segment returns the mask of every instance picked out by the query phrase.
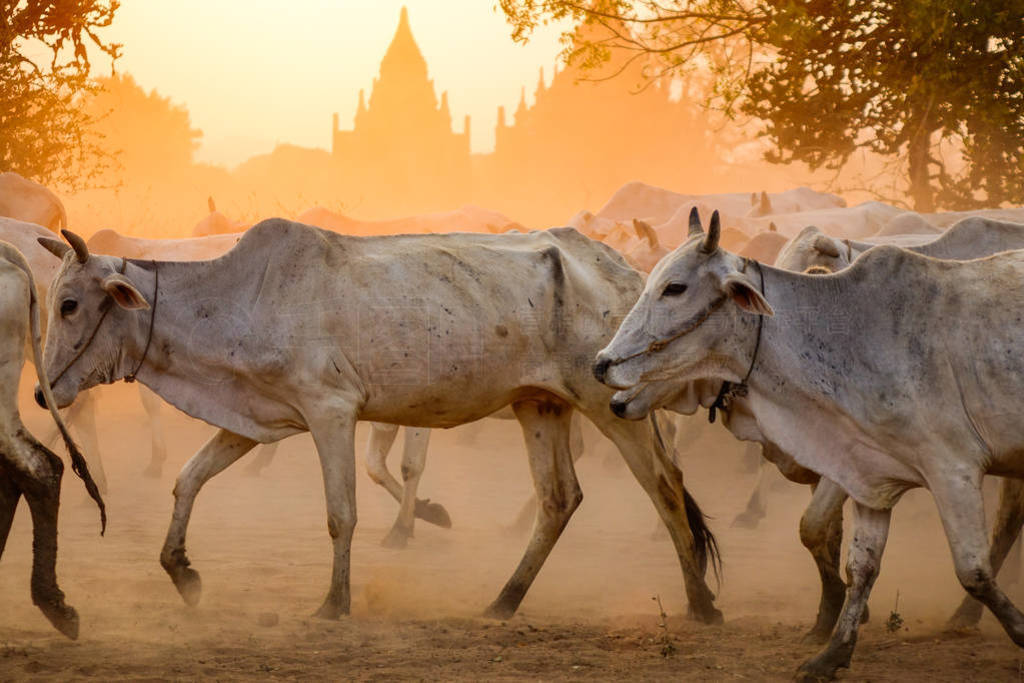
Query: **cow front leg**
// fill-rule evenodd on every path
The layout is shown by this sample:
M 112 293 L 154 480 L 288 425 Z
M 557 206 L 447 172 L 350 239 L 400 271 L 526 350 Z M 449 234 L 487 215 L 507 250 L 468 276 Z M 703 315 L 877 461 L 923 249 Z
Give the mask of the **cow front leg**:
M 748 529 L 755 529 L 759 523 L 766 515 L 765 499 L 770 481 L 771 468 L 775 467 L 760 455 L 760 443 L 750 442 L 746 447 L 745 458 L 749 457 L 751 451 L 755 450 L 760 461 L 757 479 L 744 510 L 733 519 L 732 526 Z
M 694 514 L 691 520 L 681 471 L 658 446 L 649 420 L 635 422 L 616 419 L 604 405 L 604 412 L 589 416 L 602 432 L 616 444 L 632 473 L 650 498 L 673 542 L 682 571 L 691 617 L 707 624 L 723 623 L 722 613 L 714 605 L 714 596 L 704 580 L 709 553 L 713 552 L 714 541 L 699 515 L 695 502 L 690 497 L 689 502 Z
M 817 566 L 821 582 L 821 594 L 816 623 L 804 639 L 814 642 L 825 642 L 831 633 L 842 608 L 846 591 L 846 585 L 839 572 L 842 531 L 843 505 L 847 498 L 846 492 L 830 480 L 823 478 L 813 488 L 812 498 L 800 521 L 800 537 L 803 544 L 811 554 Z
M 1024 523 L 1024 481 L 1011 478 L 1001 478 L 999 506 L 992 531 L 990 556 L 990 564 L 994 575 L 998 576 L 1004 562 L 1011 549 L 1020 536 L 1020 531 Z M 968 594 L 948 622 L 948 628 L 955 629 L 969 628 L 977 625 L 981 618 L 983 609 L 983 604 Z
M 929 482 L 950 546 L 957 576 L 962 585 L 971 596 L 989 608 L 1013 641 L 1019 646 L 1024 647 L 1024 617 L 997 585 L 990 559 L 990 550 L 985 531 L 983 502 L 981 491 L 981 473 L 953 476 L 943 472 L 938 480 Z
M 31 476 L 21 473 L 17 476 L 31 513 L 33 526 L 33 557 L 31 581 L 31 594 L 33 602 L 56 629 L 70 639 L 77 639 L 79 632 L 79 618 L 75 609 L 65 603 L 65 596 L 58 585 L 56 575 L 58 513 L 63 463 L 57 456 L 42 446 L 27 441 L 22 444 L 22 448 L 30 465 Z
M 161 414 L 161 400 L 157 394 L 144 385 L 139 383 L 139 396 L 144 409 L 148 417 L 151 431 L 151 455 L 149 463 L 143 472 L 143 476 L 157 478 L 161 476 L 163 467 L 167 457 L 166 443 Z
M 257 442 L 246 437 L 221 429 L 187 462 L 179 474 L 174 489 L 175 504 L 171 522 L 160 557 L 161 564 L 170 577 L 186 604 L 193 606 L 197 605 L 201 595 L 201 581 L 198 572 L 191 568 L 185 549 L 186 532 L 195 498 L 203 485 L 211 478 L 228 467 L 253 448 Z
M 838 669 L 848 667 L 855 647 L 858 630 L 871 588 L 877 576 L 888 535 L 892 510 L 876 510 L 854 503 L 854 529 L 848 553 L 847 570 L 850 581 L 842 611 L 828 644 L 821 652 L 801 666 L 797 673 L 797 679 L 805 681 L 824 681 L 833 679 Z
M 311 425 L 311 431 L 317 450 L 322 470 L 327 512 L 327 525 L 333 548 L 333 563 L 330 589 L 323 603 L 314 615 L 326 619 L 336 619 L 349 613 L 351 603 L 350 580 L 351 541 L 357 518 L 355 492 L 355 460 L 354 441 L 356 418 L 355 413 L 344 413 L 338 416 L 325 416 L 322 421 Z
M 399 513 L 392 528 L 382 542 L 385 547 L 396 548 L 405 548 L 409 538 L 413 538 L 414 524 L 417 505 L 421 502 L 438 507 L 447 517 L 447 513 L 440 505 L 432 504 L 427 501 L 417 501 L 416 496 L 418 485 L 424 469 L 430 434 L 430 429 L 406 427 L 401 471 L 404 485 Z M 449 517 L 447 527 L 451 524 Z
M 540 569 L 573 513 L 582 500 L 583 495 L 575 474 L 570 446 L 570 423 L 573 410 L 568 404 L 553 398 L 518 402 L 512 406 L 525 438 L 531 472 L 539 504 L 532 536 L 521 561 L 495 601 L 485 610 L 485 616 L 504 620 L 514 614 Z

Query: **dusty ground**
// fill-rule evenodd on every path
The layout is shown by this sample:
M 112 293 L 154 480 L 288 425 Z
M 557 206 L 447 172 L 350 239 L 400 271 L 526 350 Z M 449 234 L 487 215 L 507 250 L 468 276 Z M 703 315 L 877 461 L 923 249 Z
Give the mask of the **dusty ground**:
M 22 506 L 0 567 L 0 679 L 249 679 L 253 678 L 368 679 L 590 679 L 785 680 L 816 648 L 800 641 L 816 610 L 817 573 L 797 537 L 797 520 L 808 493 L 783 482 L 772 493 L 769 516 L 757 532 L 729 528 L 756 476 L 742 469 L 739 448 L 728 438 L 703 437 L 684 463 L 688 485 L 711 517 L 722 547 L 726 571 L 718 602 L 726 624 L 711 628 L 686 621 L 680 572 L 669 541 L 652 538 L 655 514 L 639 488 L 603 445 L 596 445 L 577 468 L 586 497 L 515 618 L 495 623 L 478 617 L 516 565 L 527 539 L 504 531 L 531 490 L 517 425 L 491 420 L 478 429 L 436 432 L 420 494 L 447 505 L 455 526 L 447 531 L 420 523 L 410 548 L 400 551 L 380 547 L 397 505 L 359 472 L 359 520 L 353 548 L 353 615 L 337 623 L 310 618 L 326 591 L 331 562 L 319 468 L 308 436 L 286 440 L 277 459 L 260 478 L 245 476 L 245 460 L 209 483 L 198 499 L 189 538 L 190 555 L 204 582 L 203 602 L 195 610 L 185 607 L 157 562 L 172 503 L 171 488 L 178 468 L 212 432 L 210 427 L 165 408 L 171 455 L 161 480 L 140 476 L 149 456 L 148 428 L 132 386 L 103 388 L 100 411 L 101 441 L 110 481 L 108 536 L 98 537 L 98 518 L 72 474 L 64 479 L 59 574 L 64 590 L 82 617 L 82 636 L 73 643 L 55 633 L 29 600 L 30 525 Z M 863 629 L 848 680 L 1021 680 L 1024 657 L 987 614 L 978 632 L 942 636 L 941 624 L 962 597 L 931 501 L 923 492 L 911 492 L 897 510 L 882 573 L 870 602 L 874 617 Z M 905 629 L 892 636 L 883 628 L 898 593 Z M 26 401 L 29 427 L 38 433 L 46 422 Z M 659 627 L 656 594 L 669 614 L 666 628 Z M 1011 586 L 1010 595 L 1020 603 L 1021 591 Z M 367 432 L 359 430 L 360 453 Z M 667 642 L 675 652 L 661 656 Z

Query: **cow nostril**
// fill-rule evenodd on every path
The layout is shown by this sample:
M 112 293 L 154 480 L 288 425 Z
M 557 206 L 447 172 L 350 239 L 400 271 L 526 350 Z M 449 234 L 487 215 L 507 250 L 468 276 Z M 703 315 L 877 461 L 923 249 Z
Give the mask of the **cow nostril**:
M 611 363 L 610 359 L 602 359 L 595 363 L 592 369 L 594 376 L 598 381 L 603 383 L 608 369 Z
M 42 390 L 40 386 L 36 386 L 34 393 L 34 397 L 36 402 L 42 409 L 47 407 L 45 398 Z
M 617 417 L 621 418 L 625 416 L 627 405 L 625 402 L 613 400 L 610 403 L 610 409 Z

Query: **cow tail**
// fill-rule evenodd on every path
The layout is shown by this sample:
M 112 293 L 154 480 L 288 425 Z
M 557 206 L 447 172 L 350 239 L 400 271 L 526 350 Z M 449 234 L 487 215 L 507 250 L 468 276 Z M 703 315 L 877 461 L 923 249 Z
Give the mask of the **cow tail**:
M 675 460 L 676 450 L 672 449 L 672 457 L 668 458 L 668 448 L 663 439 L 655 412 L 651 412 L 650 418 L 656 441 L 655 447 L 662 461 L 662 466 L 671 471 L 682 489 L 684 507 L 694 544 L 694 550 L 702 575 L 710 565 L 717 583 L 720 587 L 722 573 L 722 564 L 719 546 L 716 538 L 706 522 L 708 518 L 691 494 L 682 483 L 682 474 Z
M 73 470 L 83 481 L 87 491 L 99 508 L 101 520 L 101 536 L 105 533 L 106 521 L 105 504 L 91 475 L 84 457 L 72 439 L 68 430 L 57 410 L 50 383 L 44 368 L 41 349 L 41 336 L 38 294 L 31 271 L 23 256 L 17 253 L 21 257 L 18 264 L 28 276 L 30 295 L 30 325 L 32 340 L 33 358 L 39 384 L 42 390 L 46 404 L 54 420 L 70 454 Z

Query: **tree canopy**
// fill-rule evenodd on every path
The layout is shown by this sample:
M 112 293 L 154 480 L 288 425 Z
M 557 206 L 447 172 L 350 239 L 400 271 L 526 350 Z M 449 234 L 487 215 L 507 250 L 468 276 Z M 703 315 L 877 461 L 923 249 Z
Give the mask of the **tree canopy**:
M 565 33 L 565 57 L 591 66 L 605 62 L 615 50 L 649 60 L 648 77 L 656 78 L 694 68 L 710 70 L 716 82 L 711 97 L 731 112 L 749 114 L 760 120 L 771 147 L 767 159 L 777 162 L 801 161 L 816 168 L 841 169 L 858 150 L 869 150 L 892 161 L 890 177 L 921 212 L 939 207 L 965 209 L 981 205 L 1024 204 L 1024 15 L 1024 0 L 985 2 L 969 0 L 848 0 L 842 3 L 819 0 L 771 0 L 756 2 L 721 0 L 499 0 L 518 40 L 526 40 L 538 24 L 558 20 L 601 24 L 609 31 L 603 39 L 579 42 L 571 40 L 572 31 Z
M 81 96 L 96 88 L 90 77 L 90 55 L 103 54 L 113 62 L 119 55 L 121 46 L 102 38 L 102 30 L 110 25 L 119 6 L 118 0 L 55 0 L 48 2 L 0 0 L 0 170 L 9 170 L 44 183 L 61 183 L 78 187 L 102 169 L 103 151 L 89 126 L 91 119 L 81 106 Z

